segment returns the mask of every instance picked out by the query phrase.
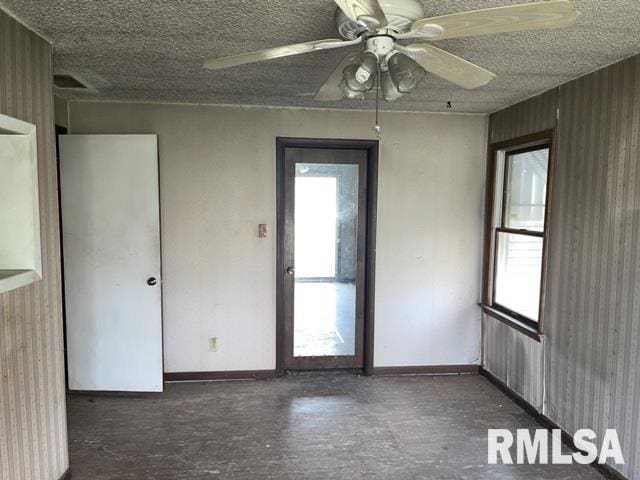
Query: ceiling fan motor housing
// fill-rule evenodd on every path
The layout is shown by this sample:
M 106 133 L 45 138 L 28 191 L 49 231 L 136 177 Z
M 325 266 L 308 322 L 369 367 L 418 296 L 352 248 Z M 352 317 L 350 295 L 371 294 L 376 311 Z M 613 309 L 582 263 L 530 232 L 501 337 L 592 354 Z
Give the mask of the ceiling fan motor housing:
M 384 66 L 386 64 L 386 60 L 394 51 L 396 47 L 396 40 L 389 36 L 383 35 L 381 36 L 374 36 L 367 39 L 366 44 L 366 51 L 371 52 L 377 56 L 379 62 Z
M 388 20 L 388 24 L 385 28 L 401 33 L 408 32 L 413 23 L 418 20 L 424 18 L 425 14 L 421 4 L 418 0 L 379 0 L 379 3 Z M 342 37 L 350 40 L 358 38 L 361 34 L 367 31 L 367 28 L 349 19 L 342 10 L 338 8 L 335 15 L 335 21 L 337 30 Z

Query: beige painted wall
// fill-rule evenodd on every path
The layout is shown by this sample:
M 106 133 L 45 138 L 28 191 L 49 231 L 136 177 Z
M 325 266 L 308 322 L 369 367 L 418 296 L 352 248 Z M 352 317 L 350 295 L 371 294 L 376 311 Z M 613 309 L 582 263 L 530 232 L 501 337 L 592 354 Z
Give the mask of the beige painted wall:
M 68 107 L 67 109 L 68 102 L 60 97 L 54 95 L 55 118 L 54 116 L 55 125 L 61 127 L 68 128 Z
M 57 480 L 66 471 L 68 464 L 64 371 L 57 182 L 53 120 L 52 67 L 52 50 L 49 44 L 0 10 L 0 113 L 35 124 L 37 128 L 38 171 L 42 266 L 42 280 L 24 287 L 0 295 L 0 480 Z
M 374 113 L 366 112 L 290 109 L 74 102 L 70 104 L 71 133 L 154 133 L 159 134 L 163 256 L 165 368 L 166 372 L 273 369 L 275 365 L 275 322 L 276 188 L 275 137 L 371 138 Z M 465 364 L 479 362 L 480 316 L 478 307 L 487 120 L 484 116 L 384 113 L 382 117 L 384 137 L 381 143 L 378 210 L 375 366 Z M 257 224 L 269 224 L 269 239 L 257 238 Z M 209 353 L 207 338 L 219 337 L 219 352 Z

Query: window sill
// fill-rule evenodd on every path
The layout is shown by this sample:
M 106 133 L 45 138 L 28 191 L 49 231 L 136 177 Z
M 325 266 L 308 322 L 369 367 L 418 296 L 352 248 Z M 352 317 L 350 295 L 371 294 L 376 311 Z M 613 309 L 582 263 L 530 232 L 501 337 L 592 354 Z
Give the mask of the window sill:
M 0 270 L 0 294 L 22 287 L 41 280 L 41 277 L 36 270 Z
M 539 331 L 508 315 L 488 305 L 480 304 L 481 308 L 484 313 L 516 330 L 534 340 L 538 342 L 542 342 L 543 336 Z

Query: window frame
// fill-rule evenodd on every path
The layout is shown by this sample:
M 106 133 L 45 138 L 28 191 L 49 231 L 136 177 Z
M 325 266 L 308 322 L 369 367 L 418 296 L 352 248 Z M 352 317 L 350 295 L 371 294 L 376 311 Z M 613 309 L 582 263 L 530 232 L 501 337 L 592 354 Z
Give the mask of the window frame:
M 548 243 L 550 228 L 550 218 L 555 159 L 554 129 L 539 132 L 490 145 L 488 159 L 486 201 L 483 287 L 482 308 L 485 313 L 538 341 L 542 340 L 544 328 L 544 311 L 546 287 Z M 500 233 L 523 235 L 542 238 L 542 262 L 539 301 L 538 322 L 495 302 L 495 286 L 497 262 L 496 249 Z M 543 231 L 510 228 L 506 226 L 505 212 L 507 203 L 509 158 L 515 155 L 542 149 L 549 148 L 544 224 Z M 496 212 L 497 193 L 501 193 L 500 213 Z M 498 178 L 500 161 L 504 164 L 502 178 Z

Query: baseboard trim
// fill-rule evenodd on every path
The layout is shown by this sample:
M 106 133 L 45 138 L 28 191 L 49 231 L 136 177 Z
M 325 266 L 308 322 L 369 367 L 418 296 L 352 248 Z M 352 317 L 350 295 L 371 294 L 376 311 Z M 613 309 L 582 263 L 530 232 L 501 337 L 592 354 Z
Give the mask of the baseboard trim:
M 530 403 L 508 386 L 501 380 L 492 373 L 481 366 L 479 374 L 483 376 L 504 393 L 508 397 L 537 421 L 542 424 L 542 414 Z
M 164 373 L 164 382 L 185 382 L 208 381 L 248 380 L 265 380 L 275 378 L 277 375 L 275 370 L 257 370 L 253 371 L 221 371 L 199 372 L 180 372 Z
M 124 391 L 109 391 L 87 390 L 67 390 L 67 394 L 71 395 L 80 396 L 108 397 L 127 398 L 155 398 L 162 395 L 163 392 L 146 392 Z
M 72 478 L 71 474 L 71 470 L 69 467 L 62 475 L 59 479 L 60 480 L 68 480 Z
M 445 375 L 468 374 L 478 374 L 480 367 L 477 365 L 440 365 L 436 366 L 409 366 L 387 367 L 373 367 L 373 375 L 382 376 L 401 376 L 405 375 L 409 376 L 426 375 Z
M 170 382 L 224 381 L 229 380 L 264 380 L 276 378 L 278 375 L 276 370 L 256 370 L 254 371 L 221 371 L 199 372 L 169 372 L 164 374 L 164 382 Z M 472 374 L 478 374 L 480 367 L 477 365 L 442 365 L 438 366 L 413 366 L 391 367 L 374 367 L 372 374 L 378 376 L 392 376 L 441 375 Z
M 576 449 L 573 441 L 573 437 L 556 423 L 545 415 L 541 413 L 530 403 L 519 394 L 512 389 L 492 373 L 481 367 L 479 373 L 486 378 L 526 412 L 543 427 L 549 430 L 561 430 L 563 443 L 569 448 L 575 451 Z M 591 465 L 610 480 L 628 480 L 625 476 L 610 466 L 595 463 Z

